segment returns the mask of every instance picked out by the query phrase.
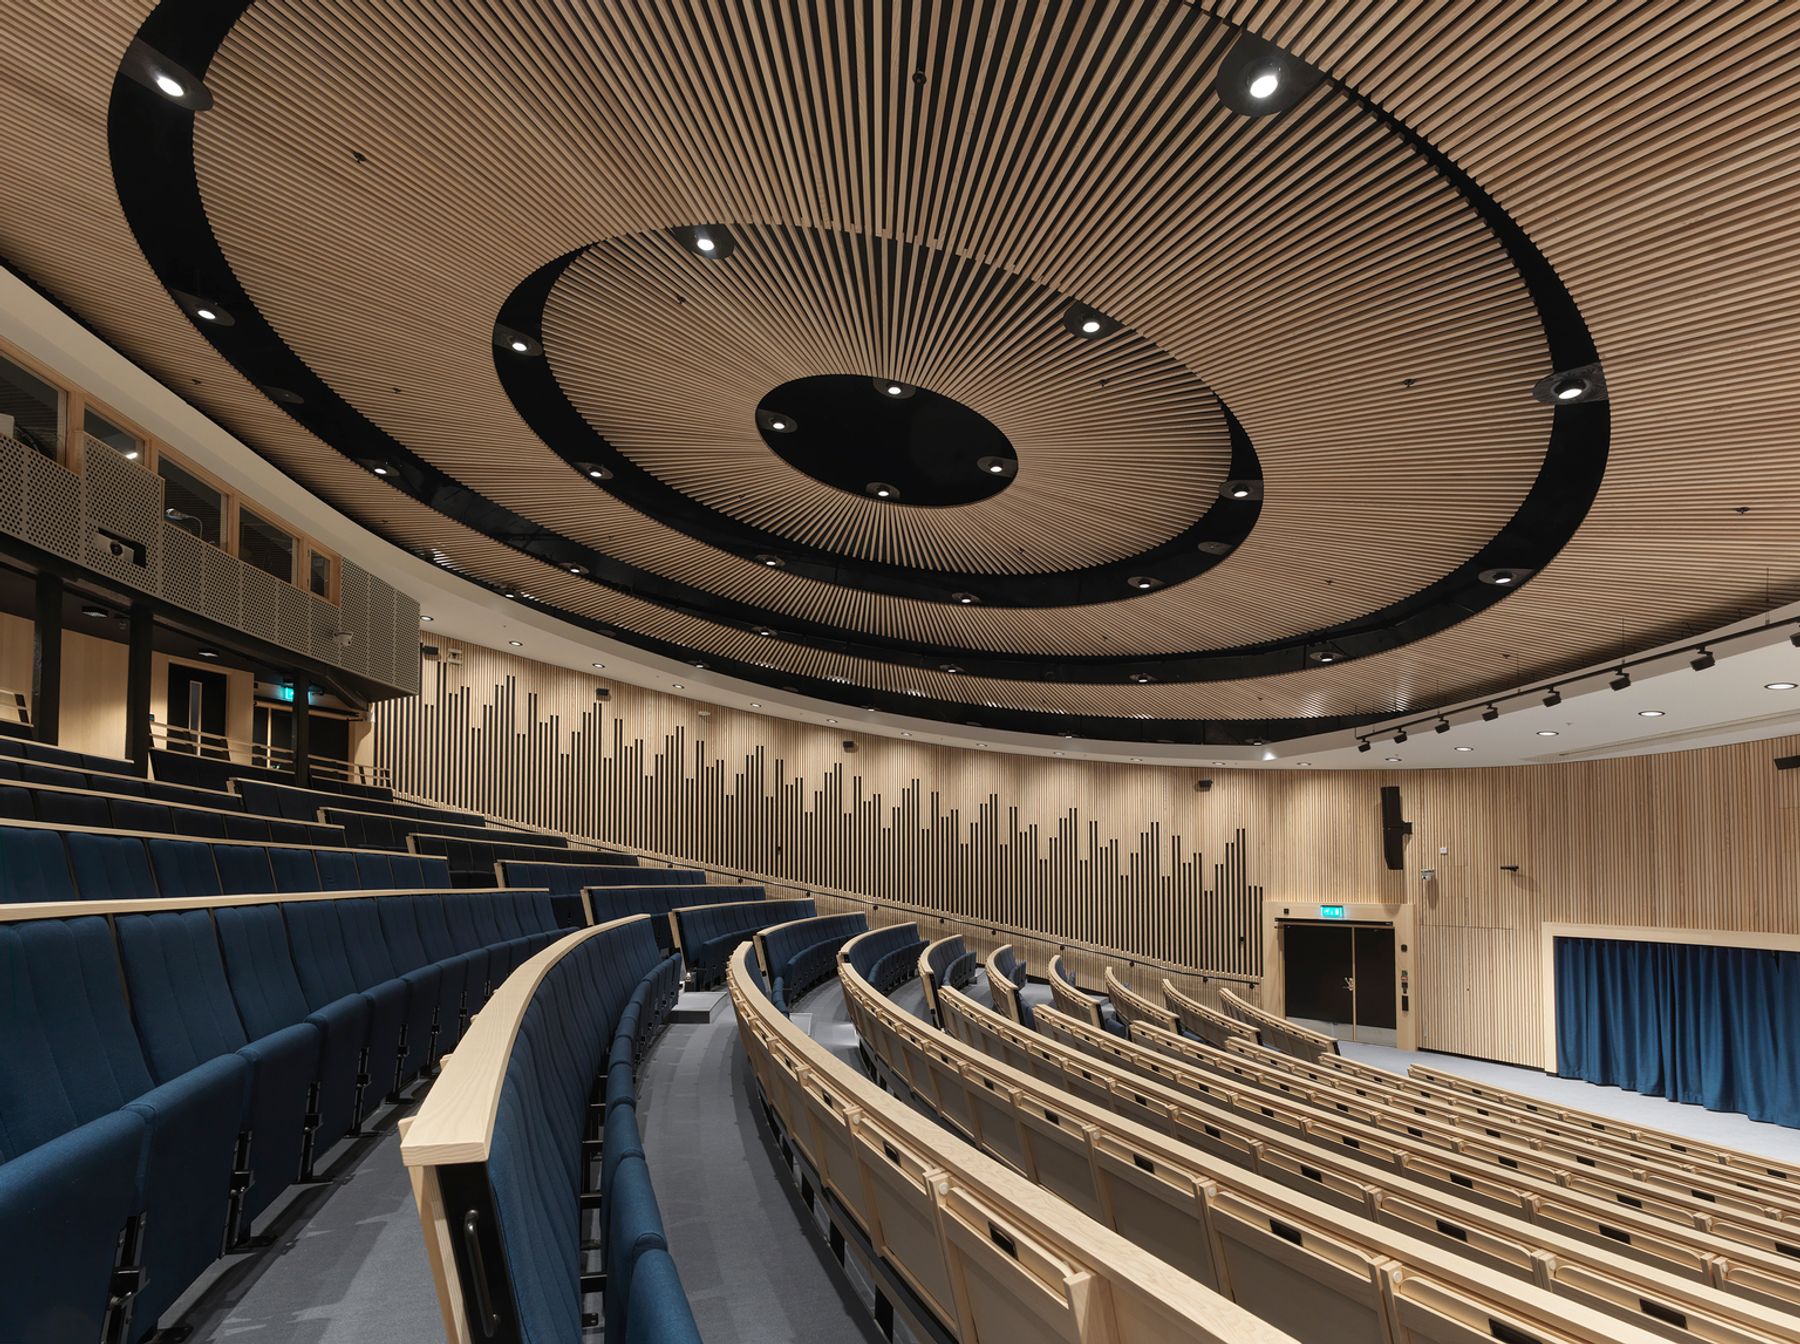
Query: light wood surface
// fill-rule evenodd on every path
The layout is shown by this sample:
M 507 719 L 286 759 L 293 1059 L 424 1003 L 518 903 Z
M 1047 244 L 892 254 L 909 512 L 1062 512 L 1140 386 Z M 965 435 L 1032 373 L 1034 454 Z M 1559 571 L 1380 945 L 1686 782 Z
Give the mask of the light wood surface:
M 0 923 L 39 919 L 111 916 L 243 906 L 368 898 L 407 897 L 446 894 L 448 887 L 410 889 L 350 890 L 205 896 L 78 900 L 73 902 L 28 902 L 0 903 Z M 528 895 L 543 894 L 543 888 L 455 888 L 455 894 L 489 894 Z
M 408 1168 L 486 1161 L 508 1063 L 525 1012 L 544 977 L 563 958 L 587 940 L 649 916 L 636 916 L 571 932 L 515 968 L 474 1018 L 454 1051 L 443 1060 L 442 1071 L 414 1117 L 412 1126 L 401 1145 L 401 1158 Z

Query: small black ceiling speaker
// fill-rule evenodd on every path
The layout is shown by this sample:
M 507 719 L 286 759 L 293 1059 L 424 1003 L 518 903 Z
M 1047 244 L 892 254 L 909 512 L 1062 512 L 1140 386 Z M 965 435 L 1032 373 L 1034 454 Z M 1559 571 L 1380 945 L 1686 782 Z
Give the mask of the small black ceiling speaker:
M 1790 770 L 1800 768 L 1800 755 L 1774 758 L 1777 770 Z
M 1195 785 L 1196 792 L 1209 792 L 1213 787 L 1214 781 L 1210 778 L 1201 778 L 1196 780 Z
M 1399 871 L 1404 870 L 1404 840 L 1413 830 L 1412 825 L 1403 819 L 1401 813 L 1401 794 L 1398 786 L 1382 786 L 1381 791 L 1381 819 L 1384 859 L 1388 870 Z

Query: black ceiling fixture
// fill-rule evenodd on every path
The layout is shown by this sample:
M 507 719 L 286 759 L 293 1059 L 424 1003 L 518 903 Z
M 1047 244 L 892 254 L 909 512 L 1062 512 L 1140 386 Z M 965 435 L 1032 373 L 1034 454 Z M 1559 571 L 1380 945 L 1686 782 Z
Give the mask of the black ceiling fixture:
M 672 237 L 689 251 L 706 260 L 721 261 L 729 258 L 736 249 L 736 239 L 730 229 L 720 223 L 677 227 L 669 230 Z
M 1249 32 L 1240 34 L 1220 64 L 1214 87 L 1219 100 L 1233 111 L 1250 118 L 1276 115 L 1292 109 L 1323 81 L 1323 73 L 1271 43 Z
M 1063 311 L 1061 320 L 1064 327 L 1073 334 L 1085 340 L 1099 340 L 1121 329 L 1123 323 L 1086 304 L 1072 301 Z

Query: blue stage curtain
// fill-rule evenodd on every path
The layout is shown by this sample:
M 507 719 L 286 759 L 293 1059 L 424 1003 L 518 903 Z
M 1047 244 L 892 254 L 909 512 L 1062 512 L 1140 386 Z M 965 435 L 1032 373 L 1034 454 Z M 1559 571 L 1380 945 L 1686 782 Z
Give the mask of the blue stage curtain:
M 1755 949 L 1631 941 L 1558 938 L 1555 951 L 1558 1074 L 1791 1126 L 1800 1126 L 1800 954 Z

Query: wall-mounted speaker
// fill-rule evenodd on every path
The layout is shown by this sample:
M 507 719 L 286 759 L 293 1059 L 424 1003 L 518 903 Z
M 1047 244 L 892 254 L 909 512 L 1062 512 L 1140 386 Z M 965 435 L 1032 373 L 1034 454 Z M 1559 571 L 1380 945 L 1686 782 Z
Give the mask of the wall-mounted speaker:
M 1800 755 L 1774 758 L 1777 770 L 1790 770 L 1800 768 Z
M 610 699 L 610 690 L 605 687 L 595 687 L 595 701 L 606 701 Z
M 1196 792 L 1204 793 L 1209 791 L 1213 788 L 1214 782 L 1211 778 L 1203 778 L 1195 780 L 1195 788 Z
M 847 753 L 854 753 L 858 751 L 858 744 L 853 740 L 846 739 L 842 741 L 842 749 Z
M 1404 869 L 1404 839 L 1414 831 L 1412 825 L 1403 819 L 1401 812 L 1402 806 L 1399 786 L 1382 786 L 1381 791 L 1381 823 L 1384 859 L 1388 870 L 1400 871 Z

